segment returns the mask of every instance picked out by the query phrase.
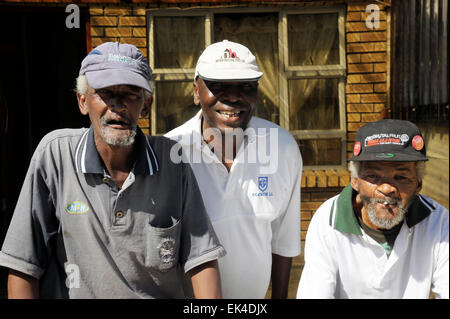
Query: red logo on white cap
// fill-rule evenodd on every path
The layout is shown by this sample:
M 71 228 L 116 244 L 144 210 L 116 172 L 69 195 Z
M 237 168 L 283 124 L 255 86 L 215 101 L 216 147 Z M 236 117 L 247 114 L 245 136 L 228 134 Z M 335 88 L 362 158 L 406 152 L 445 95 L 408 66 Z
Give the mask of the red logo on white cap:
M 423 139 L 420 135 L 416 135 L 412 140 L 412 145 L 415 150 L 419 151 L 423 149 L 424 145 L 424 141 Z
M 237 53 L 233 51 L 230 49 L 226 49 L 224 52 L 224 58 L 238 58 Z
M 354 145 L 354 147 L 353 152 L 354 156 L 358 156 L 360 154 L 361 150 L 361 144 L 360 142 L 356 142 Z

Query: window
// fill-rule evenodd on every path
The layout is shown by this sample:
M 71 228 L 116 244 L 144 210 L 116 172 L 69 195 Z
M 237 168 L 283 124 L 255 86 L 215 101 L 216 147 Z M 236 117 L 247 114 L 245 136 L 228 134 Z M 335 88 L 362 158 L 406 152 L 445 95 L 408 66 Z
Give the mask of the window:
M 264 74 L 259 83 L 259 95 L 255 115 L 270 120 L 289 130 L 298 141 L 306 168 L 334 168 L 345 165 L 345 140 L 346 136 L 344 90 L 345 71 L 344 12 L 342 8 L 313 9 L 303 10 L 285 8 L 225 9 L 212 8 L 199 10 L 188 10 L 182 13 L 172 10 L 160 10 L 149 13 L 150 24 L 149 49 L 150 64 L 154 72 L 156 84 L 155 102 L 152 109 L 152 134 L 163 134 L 190 119 L 200 108 L 193 104 L 192 85 L 196 62 L 203 49 L 211 43 L 226 39 L 241 43 L 249 48 L 255 55 L 259 66 Z

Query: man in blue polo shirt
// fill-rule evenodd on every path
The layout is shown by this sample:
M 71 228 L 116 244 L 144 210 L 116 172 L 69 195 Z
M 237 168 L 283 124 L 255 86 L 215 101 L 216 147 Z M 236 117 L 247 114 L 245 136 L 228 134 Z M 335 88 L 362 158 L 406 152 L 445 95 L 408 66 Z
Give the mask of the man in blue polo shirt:
M 193 295 L 199 298 L 222 297 L 216 260 L 225 254 L 211 226 L 194 176 L 188 164 L 174 164 L 169 155 L 174 142 L 164 137 L 146 137 L 137 125 L 139 114 L 147 114 L 152 101 L 151 70 L 141 52 L 131 44 L 105 43 L 95 49 L 83 60 L 77 84 L 77 97 L 81 113 L 89 116 L 92 123 L 90 129 L 66 129 L 53 131 L 43 138 L 33 155 L 14 214 L 0 254 L 0 265 L 9 268 L 8 293 L 10 298 L 181 298 Z

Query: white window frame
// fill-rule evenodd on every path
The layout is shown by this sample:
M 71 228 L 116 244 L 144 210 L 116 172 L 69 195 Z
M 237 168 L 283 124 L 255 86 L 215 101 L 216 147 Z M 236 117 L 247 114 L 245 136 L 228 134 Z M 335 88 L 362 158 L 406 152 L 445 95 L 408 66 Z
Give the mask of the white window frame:
M 150 9 L 147 14 L 148 33 L 148 50 L 149 62 L 153 72 L 155 82 L 160 81 L 180 81 L 193 80 L 195 69 L 191 68 L 186 69 L 178 68 L 155 68 L 154 53 L 154 17 L 163 16 L 203 16 L 205 20 L 205 47 L 214 42 L 214 15 L 228 13 L 233 14 L 246 14 L 270 12 L 278 13 L 278 34 L 279 68 L 278 76 L 279 88 L 279 103 L 280 125 L 289 131 L 297 139 L 303 140 L 314 139 L 330 139 L 335 138 L 341 140 L 341 165 L 328 165 L 304 166 L 305 169 L 314 170 L 341 169 L 346 167 L 346 119 L 345 96 L 346 62 L 345 37 L 345 7 L 339 6 L 304 8 L 285 6 L 287 7 L 260 7 L 250 8 L 246 7 L 228 8 L 213 7 L 209 8 L 182 10 L 178 8 L 170 9 Z M 288 59 L 288 38 L 287 21 L 288 15 L 305 14 L 324 14 L 327 13 L 338 13 L 339 52 L 340 60 L 338 65 L 298 66 L 289 66 Z M 289 103 L 288 80 L 295 79 L 305 79 L 308 78 L 338 78 L 339 114 L 339 128 L 324 130 L 290 130 L 289 117 Z M 155 95 L 151 111 L 151 133 L 157 136 L 156 129 L 156 110 L 157 100 Z

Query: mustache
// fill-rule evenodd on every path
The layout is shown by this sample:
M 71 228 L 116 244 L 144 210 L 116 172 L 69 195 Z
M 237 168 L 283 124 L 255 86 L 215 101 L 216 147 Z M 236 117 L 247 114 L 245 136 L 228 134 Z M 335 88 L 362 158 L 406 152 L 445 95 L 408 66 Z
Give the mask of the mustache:
M 122 115 L 118 116 L 112 116 L 104 115 L 100 118 L 102 126 L 106 126 L 109 122 L 115 121 L 118 122 L 122 122 L 126 124 L 132 126 L 130 127 L 135 127 L 136 125 L 131 119 L 127 117 Z
M 364 202 L 372 204 L 380 203 L 386 205 L 395 205 L 393 204 L 400 206 L 402 205 L 402 203 L 400 199 L 387 197 L 383 198 L 377 198 L 365 196 L 361 196 L 361 198 Z

